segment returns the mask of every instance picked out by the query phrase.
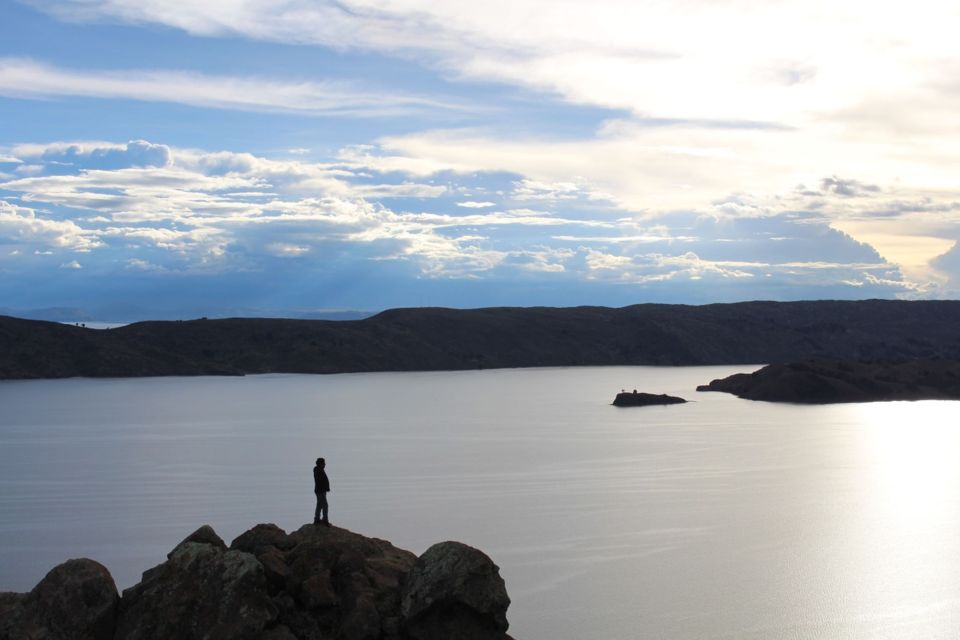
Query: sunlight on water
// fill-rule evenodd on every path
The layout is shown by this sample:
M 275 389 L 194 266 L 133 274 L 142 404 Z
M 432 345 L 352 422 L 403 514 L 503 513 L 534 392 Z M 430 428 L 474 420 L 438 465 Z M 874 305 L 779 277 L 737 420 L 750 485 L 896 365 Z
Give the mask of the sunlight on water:
M 945 508 L 960 479 L 960 470 L 956 456 L 960 443 L 960 403 L 939 401 L 858 404 L 845 407 L 852 419 L 863 425 L 861 445 L 868 472 L 864 478 L 872 506 L 886 515 L 888 525 L 904 531 L 920 533 L 943 522 L 947 514 Z
M 854 492 L 860 500 L 852 506 L 845 537 L 851 544 L 845 555 L 850 562 L 839 581 L 850 637 L 864 637 L 872 627 L 875 638 L 948 638 L 960 623 L 960 595 L 958 591 L 958 523 L 960 519 L 960 468 L 956 465 L 960 442 L 960 403 L 935 401 L 857 404 L 838 407 L 857 428 L 850 458 L 857 465 L 859 485 Z

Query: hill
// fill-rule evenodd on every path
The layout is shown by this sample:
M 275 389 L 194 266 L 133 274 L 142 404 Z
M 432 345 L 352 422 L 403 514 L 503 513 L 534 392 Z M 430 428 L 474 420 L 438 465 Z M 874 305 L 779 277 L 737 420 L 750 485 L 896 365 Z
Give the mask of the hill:
M 275 372 L 322 373 L 596 365 L 693 365 L 779 363 L 810 359 L 861 360 L 960 359 L 960 301 L 866 301 L 754 302 L 697 306 L 644 304 L 615 309 L 602 307 L 446 309 L 442 308 L 393 309 L 362 320 L 342 321 L 243 318 L 208 320 L 142 322 L 106 330 L 0 316 L 0 378 L 113 377 L 169 375 L 236 375 Z
M 770 365 L 750 374 L 736 374 L 698 387 L 697 391 L 717 391 L 731 393 L 743 399 L 811 404 L 897 400 L 946 399 L 955 400 L 960 399 L 960 362 L 945 360 L 912 360 L 903 362 L 851 362 L 817 361 Z

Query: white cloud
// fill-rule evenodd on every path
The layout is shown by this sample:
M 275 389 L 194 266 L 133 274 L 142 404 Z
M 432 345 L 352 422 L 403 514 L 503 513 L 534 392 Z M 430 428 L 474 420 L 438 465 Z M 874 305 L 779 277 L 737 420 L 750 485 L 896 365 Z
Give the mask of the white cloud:
M 446 186 L 407 182 L 396 184 L 374 184 L 370 185 L 360 184 L 354 184 L 343 188 L 342 192 L 369 199 L 390 198 L 434 198 L 445 194 L 447 190 Z M 311 187 L 311 181 L 305 181 L 297 186 L 302 189 Z
M 590 199 L 596 191 L 585 178 L 561 183 L 521 179 L 512 186 L 556 196 L 527 199 L 525 208 L 497 208 L 493 201 L 476 202 L 484 207 L 459 207 L 449 194 L 482 193 L 514 198 L 508 181 L 503 191 L 471 183 L 479 176 L 444 177 L 444 186 L 408 181 L 393 174 L 390 183 L 378 184 L 378 173 L 370 167 L 291 160 L 273 160 L 249 154 L 174 148 L 143 142 L 119 144 L 88 142 L 18 146 L 17 156 L 66 173 L 19 178 L 0 183 L 1 189 L 37 206 L 33 210 L 6 204 L 17 227 L 33 238 L 30 250 L 98 250 L 82 263 L 88 267 L 101 255 L 127 272 L 170 270 L 259 270 L 269 260 L 297 258 L 311 265 L 323 264 L 332 255 L 363 255 L 362 259 L 399 261 L 428 278 L 549 277 L 622 283 L 747 281 L 769 273 L 803 282 L 863 282 L 866 290 L 905 290 L 895 268 L 855 241 L 827 226 L 827 218 L 782 213 L 808 202 L 836 202 L 853 211 L 868 202 L 873 206 L 904 195 L 885 186 L 870 197 L 845 197 L 829 189 L 792 189 L 779 199 L 741 194 L 725 197 L 705 213 L 664 214 L 655 220 Z M 396 211 L 370 200 L 404 193 L 438 200 L 418 211 Z
M 702 207 L 730 192 L 783 194 L 799 183 L 816 184 L 826 176 L 838 175 L 868 185 L 901 184 L 916 191 L 957 190 L 954 168 L 960 160 L 956 114 L 960 106 L 953 61 L 960 59 L 960 42 L 956 37 L 960 8 L 937 0 L 917 0 L 906 13 L 896 4 L 791 0 L 773 3 L 703 0 L 669 3 L 599 1 L 587 3 L 546 0 L 493 0 L 482 4 L 460 1 L 397 0 L 389 3 L 353 0 L 331 4 L 300 0 L 199 3 L 186 0 L 54 0 L 39 7 L 65 19 L 157 23 L 202 36 L 240 36 L 261 40 L 326 46 L 341 50 L 372 50 L 422 61 L 453 78 L 494 80 L 546 92 L 563 101 L 624 110 L 625 115 L 584 140 L 516 139 L 515 134 L 422 132 L 383 141 L 387 154 L 371 153 L 369 147 L 354 147 L 341 153 L 341 161 L 420 176 L 446 169 L 461 172 L 492 170 L 513 171 L 536 183 L 563 184 L 578 176 L 626 208 L 653 212 Z M 246 108 L 331 109 L 308 85 L 280 86 L 268 91 L 256 80 L 140 74 L 118 81 L 108 73 L 82 78 L 28 61 L 8 60 L 11 89 L 117 91 L 110 82 L 155 84 L 161 97 L 179 93 L 204 104 L 223 101 Z M 359 100 L 360 110 L 383 104 L 379 95 Z
M 79 270 L 83 268 L 81 264 L 76 260 L 74 260 L 67 263 L 60 264 L 61 269 L 75 270 Z
M 488 208 L 496 206 L 496 203 L 487 201 L 463 201 L 455 203 L 457 206 L 465 208 L 471 208 L 475 209 Z
M 583 178 L 578 177 L 572 181 L 544 182 L 525 178 L 516 184 L 511 195 L 514 199 L 536 201 L 536 200 L 547 201 L 574 200 L 582 199 L 595 200 L 601 200 L 610 199 L 610 195 L 597 192 L 596 190 L 585 184 Z
M 587 3 L 544 0 L 493 0 L 480 4 L 462 1 L 398 0 L 388 3 L 354 0 L 331 4 L 300 0 L 197 3 L 186 0 L 62 0 L 41 4 L 41 8 L 74 20 L 106 19 L 164 24 L 201 36 L 238 35 L 254 39 L 414 55 L 465 77 L 499 80 L 551 91 L 571 101 L 623 108 L 653 117 L 781 120 L 856 105 L 865 97 L 894 97 L 934 79 L 942 61 L 956 59 L 958 8 L 935 0 L 917 0 L 906 13 L 898 5 L 879 5 L 861 0 L 843 3 L 791 0 L 775 3 L 699 0 L 676 3 L 628 2 L 605 0 Z
M 126 269 L 130 270 L 146 272 L 167 272 L 166 268 L 160 265 L 154 264 L 142 259 L 134 258 L 126 260 Z
M 633 257 L 627 256 L 610 254 L 587 248 L 585 257 L 587 265 L 590 270 L 621 270 L 630 266 L 633 262 Z
M 298 257 L 310 252 L 311 248 L 308 246 L 297 245 L 285 243 L 271 243 L 266 246 L 267 251 L 272 255 L 283 257 Z
M 89 251 L 101 245 L 95 234 L 83 229 L 71 220 L 57 220 L 40 217 L 33 209 L 19 206 L 0 200 L 0 244 L 22 245 L 30 247 L 53 248 L 76 251 Z
M 960 94 L 955 83 L 960 7 L 937 0 L 917 0 L 907 13 L 897 4 L 787 0 L 773 3 L 698 0 L 676 3 L 598 1 L 496 0 L 487 3 L 347 0 L 333 5 L 300 0 L 199 3 L 182 0 L 55 0 L 40 7 L 67 19 L 159 23 L 202 36 L 240 36 L 262 40 L 374 51 L 420 61 L 452 79 L 493 80 L 543 92 L 565 102 L 623 110 L 623 115 L 581 139 L 542 137 L 523 139 L 511 131 L 429 131 L 385 138 L 380 147 L 358 146 L 343 150 L 336 160 L 348 168 L 403 172 L 417 178 L 440 172 L 504 171 L 524 176 L 513 196 L 537 203 L 604 197 L 627 211 L 650 216 L 692 209 L 728 218 L 778 214 L 790 210 L 815 210 L 836 226 L 877 245 L 906 268 L 919 270 L 959 232 L 955 167 L 960 163 Z M 221 99 L 240 108 L 335 109 L 300 86 L 268 92 L 244 78 L 233 84 L 220 76 L 149 75 L 130 79 L 96 71 L 89 76 L 8 58 L 10 91 L 73 91 L 182 93 L 187 99 L 212 104 Z M 299 180 L 303 189 L 363 197 L 356 188 L 344 188 L 331 169 L 304 171 Z M 368 198 L 403 195 L 402 186 L 367 191 Z M 426 186 L 407 188 L 418 197 L 436 195 Z M 905 211 L 900 203 L 924 201 L 923 210 Z M 290 194 L 295 172 L 286 174 Z M 798 184 L 815 185 L 799 194 Z M 371 107 L 364 97 L 356 108 Z
M 11 97 L 38 98 L 69 96 L 180 103 L 192 106 L 257 111 L 276 111 L 333 116 L 378 117 L 422 111 L 449 110 L 466 110 L 465 106 L 453 102 L 364 88 L 345 81 L 285 81 L 261 77 L 220 76 L 191 72 L 164 70 L 149 70 L 123 71 L 62 69 L 27 58 L 0 58 L 0 95 Z

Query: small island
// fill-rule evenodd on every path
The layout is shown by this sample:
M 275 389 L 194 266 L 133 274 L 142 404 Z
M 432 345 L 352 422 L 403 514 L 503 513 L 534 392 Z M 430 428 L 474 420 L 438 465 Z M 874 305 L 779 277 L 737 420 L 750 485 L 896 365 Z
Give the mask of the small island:
M 653 394 L 634 391 L 630 392 L 623 391 L 618 393 L 612 404 L 619 407 L 631 407 L 661 405 L 668 405 L 686 403 L 687 401 L 682 398 L 665 394 Z
M 778 402 L 816 404 L 881 401 L 941 399 L 950 400 L 960 399 L 960 362 L 952 360 L 911 360 L 896 362 L 812 361 L 769 365 L 755 372 L 735 374 L 697 387 L 697 391 L 717 391 L 729 393 L 745 399 Z

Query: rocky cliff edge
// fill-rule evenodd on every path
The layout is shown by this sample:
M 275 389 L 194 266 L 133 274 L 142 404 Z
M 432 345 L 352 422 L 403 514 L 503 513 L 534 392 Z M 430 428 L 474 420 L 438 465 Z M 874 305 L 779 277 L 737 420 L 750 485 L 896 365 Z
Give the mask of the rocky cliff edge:
M 273 524 L 258 524 L 226 545 L 210 526 L 203 526 L 179 543 L 168 555 L 166 561 L 144 572 L 141 582 L 119 594 L 109 570 L 91 559 L 74 559 L 57 566 L 29 593 L 0 593 L 0 640 L 138 640 L 166 638 L 220 640 L 436 640 L 454 638 L 465 640 L 508 640 L 506 612 L 510 602 L 497 566 L 483 552 L 458 542 L 440 542 L 418 557 L 383 540 L 365 537 L 341 528 L 307 525 L 289 534 Z

